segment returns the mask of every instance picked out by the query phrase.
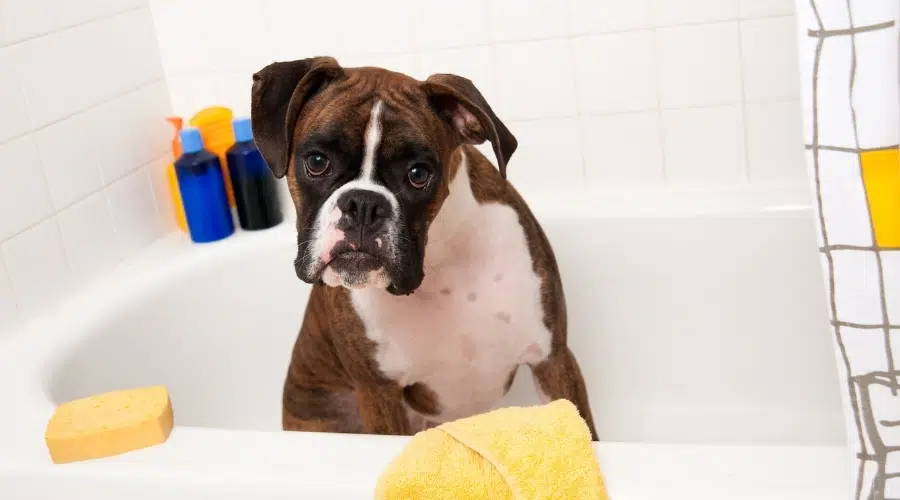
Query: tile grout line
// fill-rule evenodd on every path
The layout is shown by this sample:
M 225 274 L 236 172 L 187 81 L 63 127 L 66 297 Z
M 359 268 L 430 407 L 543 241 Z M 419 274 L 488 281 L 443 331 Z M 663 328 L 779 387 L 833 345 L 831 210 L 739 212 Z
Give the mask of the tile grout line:
M 5 251 L 3 253 L 2 243 L 0 243 L 0 270 L 6 278 L 12 295 L 12 308 L 15 315 L 13 324 L 21 322 L 23 314 L 18 298 L 18 292 L 10 274 L 11 266 L 6 261 Z
M 161 80 L 165 83 L 167 95 L 169 95 L 170 107 L 170 112 L 172 112 L 170 86 L 169 82 L 177 76 L 177 71 L 173 74 L 163 58 L 163 50 L 160 43 L 160 30 L 158 20 L 158 9 L 153 9 L 153 0 L 148 0 L 147 6 L 149 10 L 151 23 L 153 30 L 156 52 L 159 58 L 162 72 Z M 269 33 L 268 26 L 266 32 Z
M 662 186 L 669 186 L 670 182 L 666 159 L 665 142 L 664 112 L 662 92 L 662 73 L 659 66 L 658 31 L 654 26 L 651 31 L 651 46 L 652 50 L 654 87 L 657 99 L 657 105 L 655 111 L 658 119 L 657 128 L 657 135 L 660 145 L 660 157 L 662 180 Z
M 119 231 L 113 213 L 112 205 L 108 195 L 103 187 L 102 191 L 103 204 L 107 213 L 112 230 L 113 239 L 118 247 L 119 245 L 115 261 L 116 265 L 124 260 L 123 252 L 121 252 L 121 248 Z
M 44 32 L 18 39 L 4 45 L 0 45 L 0 49 L 11 48 L 44 38 L 49 37 L 95 23 L 112 19 L 112 18 L 138 11 L 142 9 L 150 10 L 149 2 L 148 4 L 133 7 L 106 14 L 70 25 L 65 25 L 48 32 Z
M 157 221 L 158 226 L 159 224 L 161 231 L 164 227 L 163 212 L 161 201 L 157 199 L 157 189 L 155 188 L 155 184 L 153 176 L 153 170 L 156 166 L 157 162 L 165 157 L 160 157 L 149 163 L 140 167 L 140 169 L 145 170 L 151 193 L 151 197 L 154 205 Z M 165 164 L 164 169 L 168 168 L 167 164 Z
M 178 159 L 174 157 L 174 151 L 169 150 L 161 156 L 156 158 L 149 163 L 140 167 L 141 168 L 149 167 L 150 172 L 148 174 L 151 190 L 151 194 L 156 208 L 157 216 L 161 229 L 165 229 L 164 210 L 162 202 L 157 199 L 157 191 L 152 170 L 156 163 L 164 159 L 166 160 L 163 166 L 164 172 L 162 173 L 166 176 L 169 163 L 169 157 L 173 163 Z M 173 110 L 170 92 L 166 91 L 168 113 L 172 114 Z M 174 209 L 174 199 L 171 204 Z M 175 225 L 177 228 L 177 221 Z
M 571 36 L 566 38 L 567 50 L 569 58 L 569 72 L 572 79 L 572 89 L 574 94 L 575 106 L 575 114 L 574 118 L 578 131 L 577 138 L 579 149 L 582 182 L 587 186 L 589 183 L 589 179 L 585 143 L 585 122 L 582 110 L 580 88 L 578 74 L 578 64 L 575 44 L 575 40 Z M 575 31 L 575 24 L 574 19 L 575 15 L 572 2 L 568 0 L 565 4 L 567 29 L 570 33 Z
M 741 97 L 740 104 L 741 117 L 740 122 L 743 141 L 743 154 L 742 163 L 744 180 L 748 183 L 753 183 L 753 177 L 751 173 L 749 153 L 750 149 L 749 142 L 749 132 L 747 124 L 747 101 L 744 64 L 743 22 L 738 20 L 737 25 L 738 62 L 739 66 L 740 92 Z
M 500 89 L 497 67 L 498 67 L 498 57 L 496 45 L 485 42 L 483 45 L 477 45 L 477 47 L 487 46 L 489 50 L 490 58 L 491 89 L 497 97 L 503 96 L 500 100 L 501 106 L 506 107 L 507 103 L 507 96 L 501 92 Z M 485 5 L 484 8 L 486 25 L 485 29 L 488 39 L 493 39 L 494 35 L 494 27 L 492 21 L 492 15 L 490 5 Z M 499 165 L 500 160 L 493 151 L 491 147 L 492 154 L 495 158 L 496 165 Z M 443 50 L 454 50 L 452 49 L 440 49 Z M 461 49 L 466 47 L 458 47 Z

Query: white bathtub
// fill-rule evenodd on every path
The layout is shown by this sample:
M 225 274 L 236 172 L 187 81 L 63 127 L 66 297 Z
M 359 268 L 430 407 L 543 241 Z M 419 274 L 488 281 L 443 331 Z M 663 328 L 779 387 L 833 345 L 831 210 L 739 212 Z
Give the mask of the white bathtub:
M 790 205 L 806 193 L 736 191 L 732 193 L 630 193 L 628 197 L 531 201 L 557 252 L 569 305 L 570 342 L 583 370 L 602 443 L 595 445 L 613 500 L 676 499 L 845 499 L 850 489 L 838 389 L 809 207 Z M 287 433 L 279 431 L 281 384 L 309 289 L 293 275 L 294 231 L 291 220 L 268 232 L 238 234 L 224 242 L 193 246 L 180 234 L 171 235 L 57 309 L 0 342 L 0 390 L 5 404 L 0 416 L 0 499 L 43 499 L 368 499 L 380 471 L 405 444 L 408 438 Z M 56 466 L 49 462 L 42 433 L 55 404 L 106 390 L 164 383 L 172 393 L 176 427 L 166 444 L 102 460 Z M 530 378 L 519 376 L 507 403 L 534 403 Z

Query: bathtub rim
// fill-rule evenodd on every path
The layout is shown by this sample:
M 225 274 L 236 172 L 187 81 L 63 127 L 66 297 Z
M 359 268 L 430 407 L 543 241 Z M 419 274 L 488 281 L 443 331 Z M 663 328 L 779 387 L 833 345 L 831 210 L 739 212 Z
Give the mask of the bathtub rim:
M 0 413 L 0 483 L 73 480 L 166 481 L 183 484 L 215 480 L 210 488 L 238 487 L 242 484 L 265 484 L 274 488 L 330 488 L 339 483 L 347 494 L 370 494 L 378 474 L 409 438 L 308 434 L 177 426 L 165 445 L 89 462 L 59 466 L 51 465 L 42 439 L 36 441 L 55 406 L 50 394 L 51 372 L 40 367 L 55 365 L 103 318 L 102 311 L 136 299 L 151 287 L 163 287 L 179 274 L 197 272 L 197 266 L 216 266 L 260 245 L 282 245 L 295 239 L 292 213 L 281 225 L 266 231 L 249 233 L 239 232 L 221 244 L 193 245 L 178 231 L 170 234 L 84 288 L 42 317 L 34 319 L 0 340 L 0 377 L 18 381 L 7 396 L 15 403 L 15 411 Z M 849 494 L 849 451 L 842 446 L 725 446 L 603 442 L 594 445 L 612 494 L 626 499 L 651 498 L 677 489 L 694 490 L 698 481 L 705 482 L 711 498 L 721 498 L 721 494 L 753 483 L 752 495 L 770 498 L 846 498 Z M 811 207 L 789 196 L 763 199 L 735 197 L 726 209 L 709 199 L 694 204 L 691 194 L 684 194 L 681 206 L 662 212 L 648 204 L 645 211 L 626 211 L 635 201 L 616 198 L 599 203 L 587 198 L 574 198 L 564 209 L 552 198 L 529 203 L 541 220 L 563 216 L 624 217 L 710 216 L 783 211 L 808 211 Z M 303 451 L 323 446 L 354 450 L 362 461 L 349 479 L 337 481 L 337 474 L 346 474 L 346 455 L 308 457 Z M 260 451 L 251 467 L 240 455 L 220 454 L 216 445 L 228 447 L 252 446 Z M 647 456 L 665 457 L 656 460 L 653 485 L 647 486 L 640 478 L 647 473 Z M 784 477 L 773 464 L 785 462 L 787 456 L 796 469 Z M 283 464 L 301 455 L 304 467 L 286 472 Z M 208 251 L 220 254 L 215 260 L 207 258 Z M 701 479 L 689 471 L 706 471 Z M 695 490 L 692 498 L 706 498 Z M 662 463 L 675 455 L 679 459 Z

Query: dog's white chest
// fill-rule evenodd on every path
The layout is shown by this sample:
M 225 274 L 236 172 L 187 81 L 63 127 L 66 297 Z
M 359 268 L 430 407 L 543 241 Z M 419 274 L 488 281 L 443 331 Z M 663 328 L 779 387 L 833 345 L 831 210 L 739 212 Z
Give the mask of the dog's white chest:
M 353 290 L 353 303 L 365 326 L 367 336 L 377 344 L 376 361 L 386 375 L 404 385 L 424 382 L 437 396 L 442 412 L 430 420 L 447 421 L 489 410 L 502 396 L 511 371 L 521 364 L 539 362 L 549 354 L 551 335 L 544 325 L 540 294 L 540 281 L 534 270 L 525 235 L 514 210 L 506 205 L 488 204 L 468 208 L 459 224 L 442 218 L 444 210 L 456 208 L 447 205 L 435 221 L 426 252 L 425 278 L 420 288 L 410 296 L 394 296 L 377 289 Z M 428 263 L 430 255 L 441 255 L 437 262 Z

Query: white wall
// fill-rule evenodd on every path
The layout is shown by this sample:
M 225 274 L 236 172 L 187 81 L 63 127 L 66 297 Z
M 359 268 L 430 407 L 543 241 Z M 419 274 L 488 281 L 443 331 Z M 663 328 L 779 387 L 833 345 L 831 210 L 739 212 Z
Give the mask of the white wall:
M 170 111 L 170 104 L 147 0 L 0 0 L 0 333 L 57 304 L 72 291 L 147 245 L 172 227 L 170 208 L 157 190 L 164 188 L 160 174 L 169 146 L 169 130 L 164 118 Z
M 173 110 L 187 117 L 205 105 L 225 104 L 240 114 L 248 113 L 250 74 L 271 61 L 328 54 L 347 65 L 377 64 L 422 78 L 434 72 L 454 72 L 472 79 L 521 141 L 510 167 L 510 178 L 527 196 L 550 190 L 600 190 L 622 194 L 637 186 L 664 189 L 710 187 L 716 189 L 806 185 L 799 114 L 793 0 L 460 0 L 453 2 L 391 0 L 311 2 L 295 0 L 0 0 L 0 265 L 0 332 L 36 315 L 174 227 L 164 177 L 171 131 L 163 118 Z
M 206 105 L 225 104 L 244 114 L 248 113 L 250 74 L 270 61 L 334 54 L 343 65 L 380 65 L 421 78 L 436 72 L 454 72 L 472 79 L 520 141 L 520 148 L 510 165 L 510 179 L 527 194 L 549 189 L 572 190 L 582 189 L 619 190 L 635 187 L 733 187 L 806 184 L 798 100 L 794 0 L 459 0 L 455 1 L 353 0 L 318 2 L 292 0 L 151 0 L 163 61 L 175 111 L 188 115 Z

